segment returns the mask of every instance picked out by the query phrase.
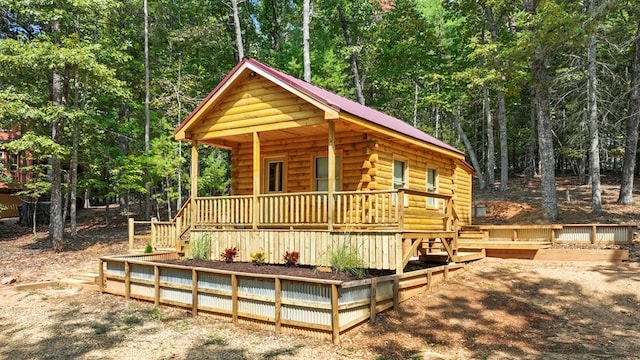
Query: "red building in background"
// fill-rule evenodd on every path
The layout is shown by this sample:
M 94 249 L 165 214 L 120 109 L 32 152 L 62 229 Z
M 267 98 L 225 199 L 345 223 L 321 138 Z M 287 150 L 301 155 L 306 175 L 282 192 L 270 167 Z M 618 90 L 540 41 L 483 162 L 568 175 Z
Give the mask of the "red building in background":
M 21 190 L 28 179 L 27 174 L 23 169 L 29 163 L 24 153 L 20 153 L 16 154 L 0 149 L 0 163 L 3 164 L 9 178 L 9 182 L 4 182 L 0 181 L 0 203 L 8 207 L 8 209 L 0 212 L 0 217 L 9 217 L 18 216 L 17 206 L 21 203 L 20 198 L 14 194 Z M 21 136 L 20 132 L 12 130 L 0 130 L 0 145 L 11 141 Z

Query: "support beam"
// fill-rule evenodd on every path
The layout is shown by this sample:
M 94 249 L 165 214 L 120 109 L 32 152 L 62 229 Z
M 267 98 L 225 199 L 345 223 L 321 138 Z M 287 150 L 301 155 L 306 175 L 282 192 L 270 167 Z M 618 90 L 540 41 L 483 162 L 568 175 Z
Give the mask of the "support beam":
M 252 220 L 254 230 L 258 228 L 260 209 L 259 198 L 261 183 L 261 149 L 260 137 L 258 132 L 253 132 L 253 222 Z
M 335 203 L 334 194 L 336 190 L 335 186 L 336 180 L 336 170 L 335 172 L 336 165 L 335 142 L 335 124 L 333 120 L 328 120 L 328 165 L 328 230 L 332 232 L 335 221 Z
M 198 184 L 198 172 L 199 168 L 198 149 L 198 142 L 195 140 L 193 140 L 191 150 L 191 218 L 190 216 L 191 223 L 188 225 L 192 226 L 196 224 L 197 220 L 197 208 L 196 203 Z

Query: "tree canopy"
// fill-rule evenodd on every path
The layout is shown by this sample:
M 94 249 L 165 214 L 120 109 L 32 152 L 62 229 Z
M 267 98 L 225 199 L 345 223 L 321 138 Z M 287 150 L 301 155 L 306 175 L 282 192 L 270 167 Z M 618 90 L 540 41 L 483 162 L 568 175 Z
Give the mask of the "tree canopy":
M 637 142 L 640 83 L 639 43 L 640 4 L 636 1 L 592 0 L 588 1 L 432 0 L 319 0 L 309 2 L 309 50 L 311 82 L 407 121 L 443 140 L 466 150 L 481 184 L 506 190 L 509 175 L 542 176 L 544 192 L 551 196 L 557 172 L 577 175 L 584 183 L 593 171 L 624 174 L 625 180 L 633 179 Z M 162 0 L 148 2 L 149 146 L 145 146 L 144 4 L 142 0 L 118 0 L 30 1 L 0 0 L 0 127 L 48 138 L 62 150 L 51 157 L 50 172 L 71 173 L 82 165 L 77 181 L 52 182 L 52 196 L 60 199 L 69 188 L 93 198 L 119 198 L 121 207 L 146 195 L 175 215 L 188 191 L 189 155 L 172 137 L 172 130 L 245 54 L 302 79 L 304 70 L 303 37 L 304 0 L 189 1 L 181 2 Z M 226 192 L 229 173 L 229 156 L 221 149 L 203 155 L 202 163 L 210 170 L 201 183 L 201 195 Z M 547 218 L 554 221 L 558 214 L 552 206 L 555 198 L 545 198 Z

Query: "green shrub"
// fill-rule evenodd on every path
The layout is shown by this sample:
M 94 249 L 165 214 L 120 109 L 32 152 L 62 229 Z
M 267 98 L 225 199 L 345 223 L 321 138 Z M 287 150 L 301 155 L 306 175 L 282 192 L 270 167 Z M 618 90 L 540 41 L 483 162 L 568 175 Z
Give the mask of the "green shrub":
M 189 257 L 193 259 L 204 260 L 208 260 L 210 256 L 210 234 L 204 234 L 200 236 L 195 238 L 190 241 L 189 250 Z
M 250 254 L 250 259 L 253 264 L 257 266 L 261 266 L 265 264 L 266 260 L 266 255 L 264 251 L 257 251 L 259 252 L 254 252 Z
M 335 272 L 345 272 L 360 278 L 366 276 L 367 273 L 365 269 L 364 262 L 359 256 L 356 250 L 351 248 L 346 244 L 342 244 L 335 250 L 330 253 L 329 258 L 332 267 Z
M 152 253 L 153 253 L 153 247 L 151 243 L 147 243 L 145 248 L 144 251 L 145 254 Z

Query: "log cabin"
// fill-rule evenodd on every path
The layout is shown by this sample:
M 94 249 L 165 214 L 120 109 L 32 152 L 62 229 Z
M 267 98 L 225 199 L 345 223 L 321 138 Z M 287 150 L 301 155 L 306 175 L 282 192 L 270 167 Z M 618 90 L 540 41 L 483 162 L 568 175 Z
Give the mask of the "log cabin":
M 456 243 L 459 227 L 471 224 L 472 181 L 473 169 L 465 160 L 463 152 L 400 120 L 274 69 L 252 58 L 244 58 L 174 131 L 177 140 L 191 143 L 191 196 L 172 222 L 152 224 L 152 235 L 157 248 L 165 237 L 169 245 L 188 251 L 189 240 L 205 236 L 210 239 L 213 259 L 228 247 L 237 247 L 240 261 L 248 261 L 252 252 L 264 251 L 268 263 L 281 263 L 284 251 L 297 251 L 301 265 L 330 266 L 330 254 L 342 245 L 356 252 L 367 268 L 395 270 L 399 274 L 411 259 L 444 256 L 444 261 L 460 261 Z M 231 154 L 231 185 L 229 196 L 198 197 L 198 145 L 228 149 Z

